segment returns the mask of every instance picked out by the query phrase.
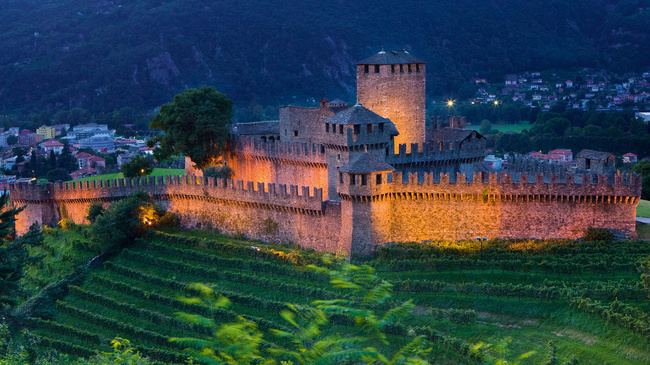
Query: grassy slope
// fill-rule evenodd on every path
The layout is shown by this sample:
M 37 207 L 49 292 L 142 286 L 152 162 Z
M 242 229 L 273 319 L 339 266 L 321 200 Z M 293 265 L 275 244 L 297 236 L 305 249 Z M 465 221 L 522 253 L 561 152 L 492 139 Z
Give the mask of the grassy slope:
M 639 217 L 643 217 L 650 218 L 650 201 L 646 200 L 641 200 L 637 208 L 637 216 Z
M 521 133 L 525 129 L 531 129 L 531 124 L 527 122 L 520 122 L 522 123 L 510 124 L 493 124 L 491 129 L 504 133 Z M 466 127 L 467 129 L 476 130 L 478 131 L 480 129 L 480 125 L 471 125 Z
M 327 282 L 305 275 L 302 268 L 289 264 L 290 256 L 279 254 L 280 259 L 256 258 L 257 252 L 250 249 L 252 244 L 266 250 L 266 245 L 190 231 L 166 240 L 159 237 L 140 242 L 94 272 L 80 288 L 74 288 L 57 306 L 54 321 L 99 335 L 99 342 L 85 340 L 74 334 L 64 334 L 43 324 L 33 331 L 43 337 L 60 339 L 82 346 L 102 350 L 113 336 L 123 336 L 142 347 L 164 349 L 170 352 L 166 354 L 144 350 L 153 357 L 173 356 L 181 351 L 164 341 L 164 337 L 196 334 L 195 330 L 182 327 L 172 319 L 175 312 L 183 309 L 172 299 L 181 293 L 175 285 L 188 282 L 207 282 L 220 288 L 234 303 L 232 309 L 239 313 L 268 320 L 274 327 L 284 324 L 273 306 L 274 302 L 306 303 L 320 296 L 304 292 L 301 288 L 328 288 Z M 523 353 L 532 352 L 524 364 L 542 363 L 547 355 L 547 343 L 552 340 L 557 344 L 560 358 L 565 361 L 574 356 L 583 364 L 641 364 L 650 362 L 650 342 L 633 332 L 571 307 L 562 299 L 543 299 L 520 296 L 497 296 L 453 290 L 466 282 L 506 283 L 544 285 L 544 280 L 554 280 L 569 286 L 585 281 L 595 283 L 613 280 L 623 283 L 633 283 L 639 280 L 632 263 L 641 255 L 650 254 L 650 246 L 631 245 L 617 247 L 610 261 L 631 265 L 612 272 L 609 264 L 589 270 L 575 269 L 553 272 L 540 266 L 536 269 L 518 267 L 496 268 L 513 257 L 511 252 L 494 258 L 494 266 L 487 269 L 469 269 L 461 262 L 437 269 L 425 260 L 425 267 L 390 267 L 391 261 L 379 258 L 370 263 L 377 267 L 381 275 L 392 281 L 408 279 L 444 281 L 449 286 L 449 290 L 408 292 L 397 287 L 397 299 L 413 299 L 418 306 L 416 323 L 430 325 L 446 333 L 472 343 L 485 342 L 493 344 L 511 339 L 506 358 L 513 359 Z M 474 310 L 479 314 L 475 322 L 460 323 L 446 316 L 436 317 L 428 313 L 433 308 L 450 308 Z M 436 364 L 472 363 L 468 359 L 441 345 L 435 345 Z M 573 261 L 594 262 L 608 252 L 595 252 L 582 255 L 563 255 Z M 624 300 L 650 311 L 644 294 Z M 132 326 L 148 330 L 147 335 L 134 332 Z M 143 308 L 150 312 L 134 314 L 134 308 Z M 390 338 L 394 346 L 400 343 L 400 338 Z M 531 257 L 530 262 L 544 261 L 541 257 Z M 258 282 L 257 278 L 269 278 L 270 282 Z M 93 299 L 92 295 L 101 295 L 104 299 Z M 281 284 L 296 284 L 281 289 Z M 94 317 L 82 310 L 101 316 Z M 228 321 L 226 315 L 218 321 Z
M 114 179 L 123 178 L 123 175 L 120 171 L 115 173 L 110 173 L 85 177 L 74 181 L 83 181 L 81 182 L 90 181 L 110 180 Z M 184 169 L 162 168 L 154 168 L 152 173 L 148 176 L 159 176 L 180 175 L 184 175 Z

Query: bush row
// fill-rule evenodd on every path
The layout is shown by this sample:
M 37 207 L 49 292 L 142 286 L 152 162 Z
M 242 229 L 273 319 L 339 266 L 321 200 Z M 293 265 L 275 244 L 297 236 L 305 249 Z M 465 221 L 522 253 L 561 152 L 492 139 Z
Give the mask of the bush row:
M 321 288 L 280 282 L 263 277 L 242 273 L 210 268 L 198 265 L 193 265 L 180 261 L 163 258 L 135 251 L 129 250 L 123 254 L 126 257 L 153 264 L 153 265 L 172 268 L 176 271 L 192 275 L 227 281 L 237 282 L 255 285 L 260 287 L 277 289 L 280 292 L 289 292 L 312 297 L 316 297 L 324 299 L 335 297 L 335 293 Z
M 436 319 L 449 319 L 451 322 L 463 324 L 467 324 L 474 323 L 478 316 L 476 311 L 470 309 L 442 308 L 427 308 L 426 313 Z
M 486 242 L 478 242 L 474 241 L 458 242 L 438 241 L 426 243 L 395 243 L 378 247 L 376 258 L 383 259 L 410 259 L 443 256 L 474 256 L 478 254 L 487 255 L 495 255 L 512 254 L 523 255 L 562 254 L 616 254 L 620 255 L 639 254 L 650 254 L 650 247 L 642 242 L 588 242 L 557 240 L 535 241 L 522 241 L 493 240 Z
M 33 334 L 39 341 L 42 344 L 47 347 L 52 348 L 71 355 L 81 357 L 87 358 L 92 356 L 96 354 L 96 352 L 87 348 L 61 340 L 52 338 L 41 334 Z
M 106 328 L 109 328 L 116 331 L 121 331 L 125 337 L 145 339 L 150 342 L 163 346 L 174 346 L 175 344 L 169 342 L 168 337 L 156 332 L 144 329 L 92 312 L 79 308 L 72 304 L 62 301 L 57 301 L 56 305 L 60 310 L 76 317 L 78 317 Z
M 631 330 L 647 338 L 650 338 L 650 315 L 638 308 L 628 305 L 617 300 L 613 301 L 608 305 L 596 300 L 588 298 L 572 297 L 570 299 L 571 304 L 580 309 L 590 313 L 596 314 L 608 321 L 618 324 Z
M 198 252 L 195 250 L 162 244 L 150 240 L 142 243 L 144 247 L 153 249 L 157 252 L 168 254 L 176 257 L 189 259 L 196 262 L 200 262 L 221 267 L 231 268 L 253 272 L 261 272 L 294 277 L 316 281 L 328 282 L 329 278 L 325 275 L 320 274 L 306 269 L 278 262 L 255 259 L 244 259 L 236 257 L 225 257 L 205 252 Z
M 479 363 L 481 364 L 485 362 L 485 355 L 479 351 L 474 350 L 472 346 L 465 341 L 456 337 L 447 335 L 429 326 L 417 326 L 413 327 L 401 325 L 398 325 L 387 328 L 386 333 L 398 336 L 410 336 L 414 334 L 423 336 L 432 342 L 437 343 L 449 349 L 475 363 Z
M 253 258 L 261 258 L 299 265 L 315 264 L 320 262 L 318 254 L 310 255 L 298 249 L 293 249 L 282 247 L 273 248 L 266 244 L 261 243 L 253 244 L 249 242 L 243 241 L 236 243 L 230 238 L 228 242 L 211 239 L 193 237 L 189 237 L 185 235 L 161 232 L 156 232 L 154 235 L 159 242 L 168 243 L 181 243 L 193 247 L 209 249 L 217 248 L 219 252 L 237 256 L 245 256 Z
M 200 326 L 196 326 L 173 317 L 168 316 L 157 312 L 148 310 L 131 304 L 119 302 L 113 299 L 77 286 L 70 286 L 70 293 L 96 304 L 102 305 L 153 323 L 157 325 L 161 325 L 168 326 L 172 328 L 181 328 L 208 335 L 211 334 L 210 330 Z
M 634 272 L 636 269 L 636 262 L 619 262 L 610 260 L 602 259 L 595 262 L 581 263 L 577 263 L 573 262 L 569 259 L 565 260 L 549 260 L 537 262 L 525 259 L 493 260 L 486 260 L 478 258 L 432 258 L 428 259 L 414 259 L 379 261 L 375 266 L 379 269 L 385 271 L 439 270 L 452 269 L 484 269 L 519 270 L 529 271 L 538 270 L 557 273 L 594 272 Z
M 51 332 L 71 337 L 78 338 L 84 341 L 98 346 L 101 342 L 101 338 L 99 335 L 82 330 L 78 328 L 48 320 L 37 318 L 29 318 L 25 320 L 25 322 L 29 328 L 38 329 L 47 329 Z
M 232 320 L 241 315 L 231 310 L 217 308 L 213 308 L 199 304 L 190 304 L 179 301 L 178 299 L 138 288 L 134 286 L 123 283 L 107 278 L 94 275 L 93 279 L 103 286 L 143 299 L 168 305 L 181 311 L 185 311 L 197 313 L 212 318 L 222 318 L 225 320 Z M 134 279 L 156 282 L 165 285 L 162 283 L 170 283 L 169 285 L 176 285 L 180 288 L 185 288 L 186 284 L 169 279 L 165 279 L 138 272 Z M 249 315 L 243 315 L 241 316 L 255 322 L 263 328 L 278 328 L 282 329 L 286 328 L 266 319 Z
M 497 296 L 508 296 L 542 298 L 560 298 L 568 296 L 577 297 L 583 296 L 612 299 L 638 299 L 643 298 L 645 294 L 643 290 L 634 284 L 617 284 L 606 282 L 591 286 L 583 285 L 576 287 L 565 286 L 563 282 L 555 282 L 555 285 L 549 285 L 549 281 L 541 285 L 505 283 L 487 283 L 471 282 L 453 283 L 442 281 L 420 280 L 407 279 L 392 282 L 396 291 L 417 292 L 436 292 L 447 291 L 463 293 L 492 295 Z

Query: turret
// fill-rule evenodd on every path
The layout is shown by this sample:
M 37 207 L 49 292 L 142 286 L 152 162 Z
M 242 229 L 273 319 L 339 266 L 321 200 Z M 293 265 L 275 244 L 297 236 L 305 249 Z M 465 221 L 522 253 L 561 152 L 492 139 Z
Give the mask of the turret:
M 399 134 L 395 140 L 395 145 L 417 143 L 425 143 L 425 63 L 412 55 L 407 51 L 382 51 L 357 63 L 357 98 L 358 102 L 379 115 L 392 121 L 397 127 Z

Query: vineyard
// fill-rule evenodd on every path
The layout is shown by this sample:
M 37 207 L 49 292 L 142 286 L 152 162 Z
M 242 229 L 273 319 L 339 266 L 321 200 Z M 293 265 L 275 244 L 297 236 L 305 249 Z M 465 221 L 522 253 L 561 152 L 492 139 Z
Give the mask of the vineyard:
M 525 364 L 543 363 L 549 356 L 549 348 L 555 348 L 562 365 L 578 359 L 578 364 L 650 364 L 650 300 L 639 279 L 638 260 L 650 254 L 650 245 L 643 242 L 607 243 L 549 242 L 470 242 L 455 244 L 434 242 L 422 245 L 392 245 L 381 249 L 369 263 L 386 279 L 393 283 L 397 301 L 412 299 L 417 304 L 413 318 L 394 330 L 389 341 L 396 348 L 405 343 L 403 330 L 413 327 L 425 329 L 433 345 L 432 355 L 436 364 L 481 364 L 503 358 Z M 263 329 L 285 327 L 279 313 L 287 303 L 306 304 L 316 299 L 335 299 L 338 294 L 329 284 L 326 277 L 305 268 L 306 264 L 317 263 L 319 255 L 313 253 L 199 232 L 167 233 L 159 232 L 139 241 L 88 274 L 82 282 L 70 286 L 67 294 L 55 303 L 54 308 L 29 321 L 30 330 L 43 346 L 82 356 L 101 350 L 109 351 L 109 340 L 117 336 L 130 339 L 145 355 L 161 363 L 184 363 L 186 358 L 181 347 L 168 341 L 169 337 L 206 335 L 205 328 L 193 326 L 176 318 L 175 313 L 181 311 L 212 316 L 221 322 L 230 321 L 238 315 L 254 320 Z M 216 311 L 198 304 L 185 303 L 177 300 L 189 282 L 209 283 L 233 302 L 232 307 Z

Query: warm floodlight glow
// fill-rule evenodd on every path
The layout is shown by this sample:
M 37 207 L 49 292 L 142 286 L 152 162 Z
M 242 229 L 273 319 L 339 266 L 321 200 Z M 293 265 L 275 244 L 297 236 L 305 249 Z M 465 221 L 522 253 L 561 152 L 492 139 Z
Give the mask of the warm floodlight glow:
M 446 103 L 448 107 L 453 107 L 455 103 L 456 102 L 452 99 L 448 99 Z

